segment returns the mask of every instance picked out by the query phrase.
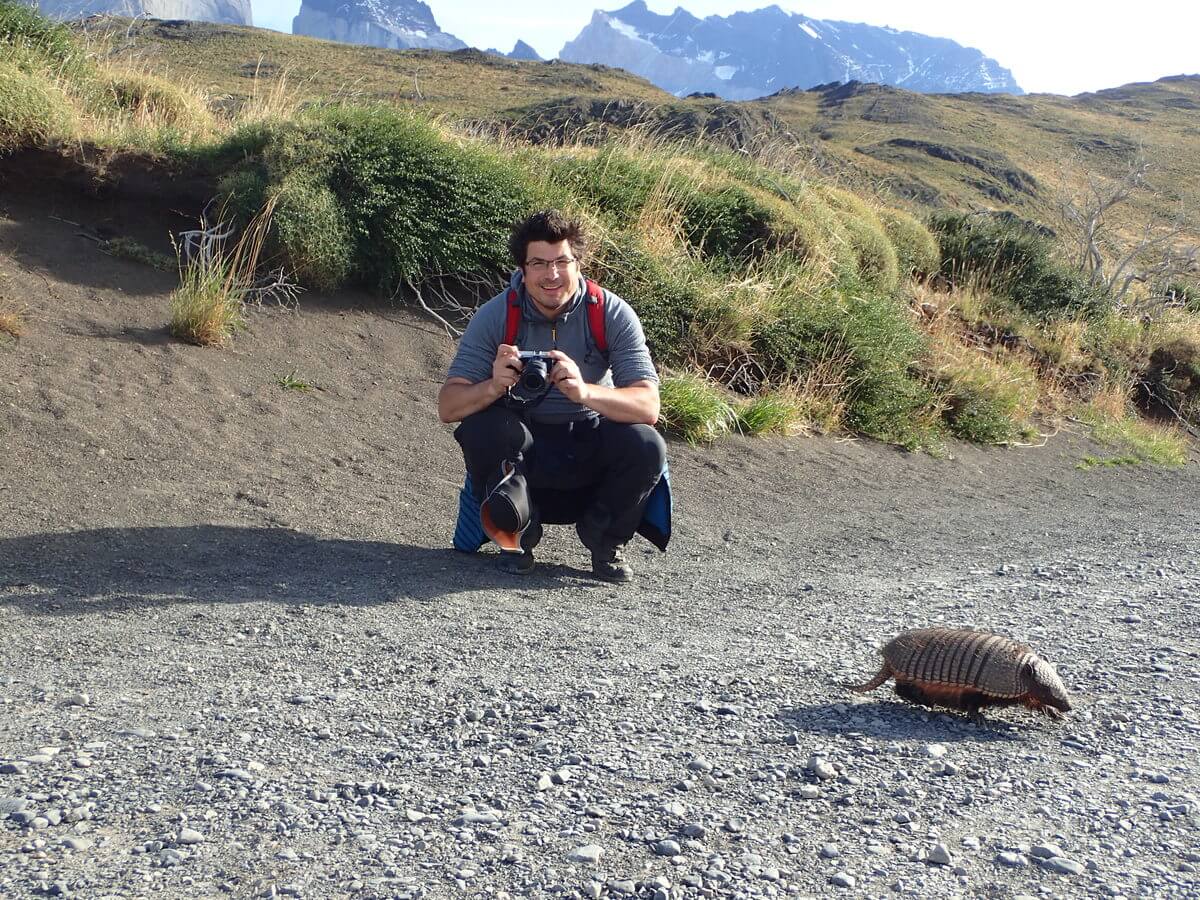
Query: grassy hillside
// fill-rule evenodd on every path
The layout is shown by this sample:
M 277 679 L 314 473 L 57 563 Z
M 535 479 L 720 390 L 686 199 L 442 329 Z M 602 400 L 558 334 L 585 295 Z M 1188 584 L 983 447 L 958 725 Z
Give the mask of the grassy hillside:
M 187 78 L 220 101 L 234 106 L 286 80 L 288 93 L 310 101 L 338 96 L 411 104 L 458 119 L 491 118 L 560 135 L 567 128 L 602 122 L 629 125 L 646 119 L 681 134 L 714 132 L 708 124 L 715 118 L 743 145 L 775 133 L 814 147 L 819 159 L 852 180 L 928 206 L 1008 208 L 1027 216 L 1047 219 L 1061 190 L 1079 190 L 1089 174 L 1118 178 L 1138 151 L 1148 160 L 1156 192 L 1144 192 L 1122 211 L 1122 225 L 1131 236 L 1136 226 L 1180 203 L 1189 210 L 1200 210 L 1200 162 L 1193 150 L 1200 135 L 1200 77 L 1180 77 L 1070 97 L 1052 95 L 916 94 L 887 86 L 850 84 L 804 91 L 790 90 L 750 103 L 727 103 L 704 98 L 678 100 L 628 72 L 600 66 L 512 61 L 475 52 L 393 51 L 326 42 L 251 28 L 206 24 L 94 20 L 86 30 L 111 46 L 110 52 L 155 73 Z
M 671 96 L 638 77 L 609 67 L 517 61 L 469 50 L 450 52 L 414 50 L 400 52 L 284 34 L 257 28 L 196 22 L 128 20 L 99 18 L 78 26 L 93 43 L 104 46 L 112 58 L 128 61 L 155 73 L 190 82 L 230 109 L 285 82 L 288 95 L 305 100 L 349 99 L 420 105 L 459 117 L 483 116 L 508 107 L 568 95 L 596 98 L 624 97 L 651 102 L 669 101 Z
M 74 33 L 0 0 L 0 153 L 57 152 L 112 184 L 118 170 L 95 163 L 135 149 L 150 179 L 197 184 L 220 201 L 218 219 L 241 227 L 238 247 L 183 271 L 172 331 L 186 339 L 217 345 L 232 338 L 243 306 L 260 295 L 255 270 L 270 266 L 313 291 L 354 284 L 412 300 L 454 325 L 506 277 L 506 230 L 514 219 L 553 204 L 587 220 L 594 240 L 588 271 L 634 304 L 663 370 L 665 423 L 691 440 L 707 440 L 729 431 L 849 430 L 910 447 L 940 448 L 948 436 L 991 444 L 1035 441 L 1039 422 L 1069 418 L 1112 423 L 1113 439 L 1143 447 L 1175 447 L 1155 458 L 1179 458 L 1179 437 L 1140 425 L 1133 407 L 1187 421 L 1200 419 L 1200 327 L 1195 313 L 1178 304 L 1130 316 L 1069 265 L 1049 233 L 1012 218 L 967 216 L 947 211 L 984 195 L 1026 213 L 1047 203 L 1048 176 L 987 129 L 945 124 L 1012 98 L 930 98 L 856 85 L 783 95 L 752 105 L 668 98 L 642 81 L 604 68 L 506 61 L 469 53 L 388 52 L 226 26 L 99 20 Z M 903 172 L 913 191 L 888 182 L 886 171 Z M 796 138 L 806 120 L 817 145 Z M 1188 281 L 1180 286 L 1184 303 L 1196 299 Z M 931 218 L 914 199 L 940 211 Z

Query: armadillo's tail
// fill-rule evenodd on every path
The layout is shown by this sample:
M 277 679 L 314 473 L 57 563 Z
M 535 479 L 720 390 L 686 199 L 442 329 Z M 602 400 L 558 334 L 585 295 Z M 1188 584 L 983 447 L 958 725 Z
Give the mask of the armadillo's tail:
M 869 681 L 860 685 L 846 684 L 843 686 L 856 693 L 863 693 L 868 692 L 877 688 L 886 682 L 893 674 L 889 666 L 885 663 L 877 674 Z

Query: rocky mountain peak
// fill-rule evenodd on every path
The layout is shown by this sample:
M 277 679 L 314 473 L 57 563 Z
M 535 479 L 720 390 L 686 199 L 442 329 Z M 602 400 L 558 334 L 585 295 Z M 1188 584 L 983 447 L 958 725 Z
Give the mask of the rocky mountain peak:
M 44 15 L 59 19 L 75 19 L 93 15 L 117 15 L 131 18 L 146 17 L 168 20 L 187 20 L 246 25 L 253 25 L 251 0 L 43 0 L 28 4 L 38 7 Z
M 299 12 L 293 21 L 293 33 L 331 40 L 397 49 L 423 48 L 447 50 L 463 49 L 467 45 L 453 35 L 441 31 L 429 6 L 420 0 L 303 0 Z

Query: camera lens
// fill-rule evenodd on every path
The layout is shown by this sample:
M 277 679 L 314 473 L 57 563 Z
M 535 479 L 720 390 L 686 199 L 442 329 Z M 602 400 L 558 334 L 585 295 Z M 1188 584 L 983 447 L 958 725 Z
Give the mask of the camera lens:
M 528 391 L 535 392 L 542 390 L 547 385 L 548 375 L 548 365 L 545 359 L 536 357 L 527 360 L 520 379 L 521 386 Z

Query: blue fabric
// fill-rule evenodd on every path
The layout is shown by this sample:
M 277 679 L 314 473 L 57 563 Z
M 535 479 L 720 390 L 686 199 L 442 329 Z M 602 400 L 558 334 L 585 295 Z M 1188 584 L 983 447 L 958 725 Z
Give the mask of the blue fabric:
M 647 501 L 642 520 L 636 531 L 661 550 L 666 551 L 672 529 L 673 502 L 669 478 L 669 467 L 664 463 L 662 474 Z M 474 498 L 468 474 L 460 491 L 458 515 L 453 538 L 453 549 L 470 554 L 477 551 L 489 540 L 480 521 L 480 502 Z

